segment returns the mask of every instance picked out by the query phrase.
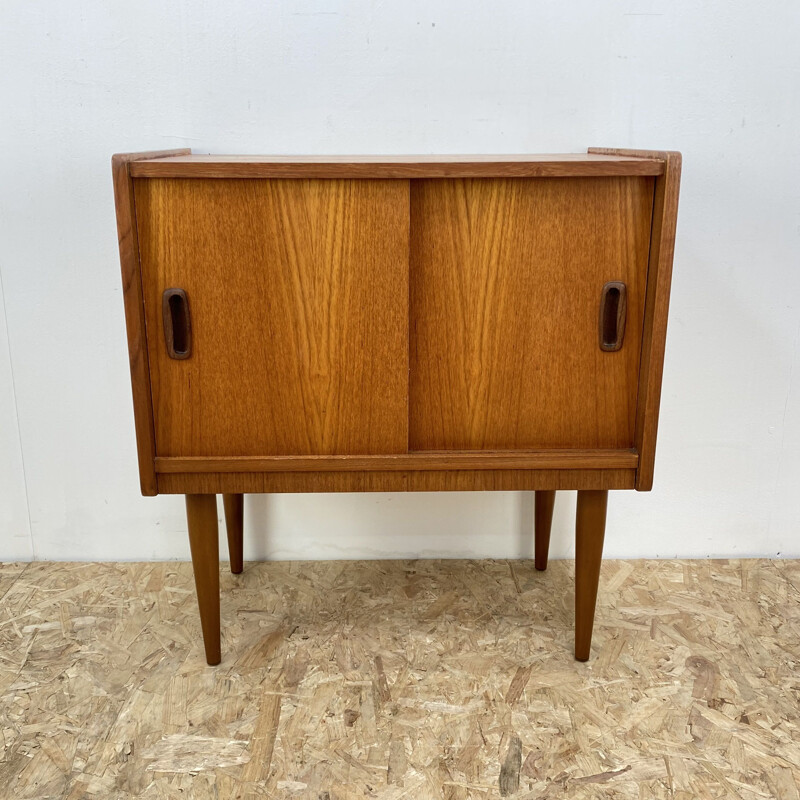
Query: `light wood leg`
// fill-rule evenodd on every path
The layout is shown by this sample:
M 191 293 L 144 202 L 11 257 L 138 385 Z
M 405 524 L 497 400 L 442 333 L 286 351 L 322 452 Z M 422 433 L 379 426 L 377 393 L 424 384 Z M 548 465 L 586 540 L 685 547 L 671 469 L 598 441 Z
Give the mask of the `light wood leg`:
M 540 571 L 547 569 L 550 538 L 555 495 L 555 491 L 550 490 L 546 491 L 536 490 L 535 495 L 535 568 Z
M 219 549 L 216 495 L 200 494 L 186 494 L 186 505 L 190 544 L 194 574 L 207 663 L 211 665 L 219 664 L 221 658 L 220 641 Z
M 239 574 L 243 571 L 243 518 L 244 498 L 243 494 L 223 494 L 223 501 L 230 558 L 230 568 L 232 573 Z
M 601 563 L 605 529 L 608 492 L 604 490 L 582 490 L 578 492 L 576 527 L 575 607 L 575 658 L 580 661 L 587 661 L 590 655 L 593 624 Z

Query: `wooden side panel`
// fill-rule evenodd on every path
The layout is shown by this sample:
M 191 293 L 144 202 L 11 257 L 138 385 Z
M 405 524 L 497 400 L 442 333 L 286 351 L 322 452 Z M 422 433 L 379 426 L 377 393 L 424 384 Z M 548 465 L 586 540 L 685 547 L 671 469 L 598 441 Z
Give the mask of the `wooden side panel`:
M 140 481 L 142 494 L 151 496 L 157 494 L 157 487 L 154 464 L 155 448 L 149 368 L 146 345 L 145 323 L 137 232 L 135 222 L 135 211 L 133 182 L 129 173 L 130 164 L 139 159 L 154 159 L 191 153 L 188 149 L 169 150 L 124 154 L 115 154 L 112 158 L 112 171 L 128 345 Z
M 636 490 L 649 492 L 653 483 L 659 413 L 675 240 L 682 158 L 678 151 L 652 151 L 598 148 L 590 148 L 590 153 L 662 159 L 665 163 L 664 174 L 656 179 L 645 313 L 643 335 L 639 396 L 636 425 L 635 444 L 640 453 L 640 463 L 637 472 Z
M 135 179 L 135 186 L 152 382 L 156 445 L 159 456 L 217 456 L 397 453 L 407 451 L 407 376 L 409 188 L 407 181 L 293 180 Z M 192 335 L 192 357 L 179 361 L 169 358 L 165 349 L 161 297 L 170 286 L 185 289 L 189 301 Z
M 411 199 L 410 354 L 410 446 L 411 450 L 578 448 L 629 448 L 633 446 L 638 372 L 654 179 L 647 177 L 605 178 L 441 180 L 414 181 Z M 601 351 L 598 340 L 599 305 L 604 285 L 610 281 L 623 281 L 627 287 L 627 325 L 623 347 L 614 353 Z

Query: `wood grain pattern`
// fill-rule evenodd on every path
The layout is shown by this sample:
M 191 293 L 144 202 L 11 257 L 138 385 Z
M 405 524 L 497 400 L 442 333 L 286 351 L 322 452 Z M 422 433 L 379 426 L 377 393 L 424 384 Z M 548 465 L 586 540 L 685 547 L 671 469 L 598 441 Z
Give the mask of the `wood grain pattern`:
M 635 435 L 635 444 L 641 455 L 636 487 L 640 491 L 649 491 L 653 484 L 656 444 L 670 295 L 682 159 L 681 153 L 672 151 L 650 151 L 591 148 L 590 152 L 613 155 L 628 155 L 662 159 L 665 164 L 664 174 L 656 179 L 648 275 L 648 284 L 644 320 L 639 395 Z
M 205 473 L 158 474 L 158 492 L 164 494 L 207 493 L 217 492 L 232 493 L 362 492 L 495 491 L 603 489 L 634 489 L 636 469 L 487 470 L 451 469 L 436 471 L 391 471 L 335 472 L 329 471 L 309 472 Z
M 410 334 L 409 442 L 411 450 L 444 449 L 630 448 L 633 444 L 641 329 L 654 180 L 641 178 L 577 178 L 554 181 L 526 180 L 434 180 L 413 182 L 411 199 Z M 611 280 L 623 280 L 628 288 L 628 335 L 621 351 L 604 353 L 597 345 L 597 323 L 602 287 Z
M 665 166 L 660 158 L 592 154 L 577 154 L 388 156 L 239 156 L 193 155 L 176 157 L 166 161 L 158 160 L 138 162 L 132 168 L 134 177 L 189 178 L 279 178 L 396 179 L 450 177 L 550 177 L 660 175 Z
M 150 496 L 157 494 L 157 489 L 153 459 L 155 455 L 155 444 L 149 370 L 146 341 L 145 323 L 133 187 L 129 171 L 130 164 L 141 158 L 155 159 L 189 153 L 188 148 L 138 153 L 117 154 L 112 157 L 112 175 L 115 199 L 116 216 L 130 367 L 141 493 Z
M 452 452 L 422 452 L 403 455 L 349 456 L 308 456 L 304 457 L 286 456 L 265 457 L 193 458 L 156 458 L 156 471 L 160 473 L 241 472 L 278 472 L 331 470 L 336 471 L 359 471 L 368 469 L 387 470 L 438 470 L 451 468 L 482 469 L 586 469 L 633 468 L 638 464 L 638 455 L 630 450 L 542 450 L 529 452 L 512 451 Z
M 585 491 L 581 489 L 578 493 L 576 521 L 575 601 L 575 658 L 580 661 L 587 661 L 590 655 L 592 635 L 605 531 L 608 491 Z
M 557 488 L 565 488 L 567 468 L 581 471 L 569 479 L 570 488 L 624 488 L 638 463 L 636 489 L 651 488 L 680 170 L 680 154 L 670 152 L 594 150 L 585 155 L 486 156 L 240 157 L 194 156 L 144 153 L 115 156 L 113 163 L 142 490 L 154 495 L 163 486 L 208 486 L 203 475 L 157 475 L 155 470 L 208 470 L 207 475 L 226 475 L 226 486 L 287 485 L 291 491 L 364 486 L 482 488 L 541 485 L 547 475 Z M 357 442 L 358 433 L 349 437 L 338 417 L 363 418 L 364 403 L 353 402 L 349 386 L 370 394 L 376 381 L 389 397 L 397 398 L 402 362 L 396 372 L 376 378 L 371 367 L 378 362 L 379 371 L 405 357 L 403 337 L 381 337 L 369 369 L 356 378 L 349 374 L 337 384 L 338 364 L 357 361 L 335 335 L 340 326 L 339 303 L 350 309 L 364 302 L 364 294 L 354 300 L 352 286 L 345 286 L 343 262 L 334 252 L 349 235 L 359 240 L 365 262 L 374 257 L 373 241 L 362 242 L 386 224 L 386 217 L 378 218 L 377 205 L 391 206 L 393 246 L 386 242 L 385 252 L 397 252 L 396 241 L 408 241 L 408 214 L 397 213 L 409 201 L 407 181 L 236 181 L 241 176 L 351 177 L 562 176 L 564 181 L 489 180 L 413 182 L 412 216 L 420 212 L 418 187 L 428 184 L 482 184 L 480 191 L 443 192 L 432 200 L 462 222 L 451 230 L 443 259 L 452 279 L 424 307 L 429 316 L 422 320 L 434 333 L 437 325 L 448 334 L 460 325 L 464 340 L 455 345 L 433 342 L 440 347 L 426 363 L 432 375 L 461 380 L 452 383 L 450 406 L 446 396 L 421 398 L 443 409 L 442 420 L 411 409 L 411 431 L 403 432 L 402 411 L 375 400 L 367 427 L 382 441 Z M 155 217 L 173 202 L 174 217 L 148 240 L 155 254 L 181 269 L 209 276 L 207 259 L 217 260 L 218 270 L 209 282 L 228 303 L 213 303 L 212 324 L 219 335 L 205 343 L 203 369 L 181 374 L 167 389 L 175 392 L 178 403 L 168 402 L 181 430 L 164 423 L 165 449 L 155 458 L 158 433 L 150 397 L 163 397 L 163 365 L 151 362 L 152 392 L 144 331 L 155 332 L 149 343 L 164 357 L 159 321 L 144 318 L 133 183 L 154 202 L 148 209 Z M 563 305 L 553 304 L 551 287 L 585 277 L 599 263 L 624 263 L 636 273 L 641 254 L 641 220 L 647 218 L 647 186 L 654 187 L 653 222 L 646 304 L 642 300 L 643 280 L 638 282 L 638 323 L 629 316 L 628 336 L 620 353 L 599 356 L 630 354 L 628 341 L 643 329 L 636 421 L 631 429 L 630 365 L 616 372 L 600 369 L 568 338 L 543 317 L 567 319 Z M 392 192 L 365 201 L 375 227 L 365 235 L 363 226 L 353 224 L 342 234 L 337 227 L 341 216 L 350 218 L 347 193 L 322 189 L 336 183 L 404 185 L 402 201 Z M 455 446 L 488 452 L 486 464 L 473 452 L 436 453 L 436 442 L 415 440 L 414 424 L 422 420 L 438 436 L 454 420 L 467 430 L 467 437 Z M 294 248 L 293 276 L 278 286 L 285 313 L 276 324 L 274 309 L 257 302 L 274 283 L 274 275 L 262 265 L 266 253 L 279 263 Z M 561 462 L 561 454 L 554 452 L 555 464 L 516 450 L 541 448 L 593 448 L 597 456 Z M 397 294 L 398 282 L 391 288 L 381 283 L 364 293 L 397 322 L 390 298 Z M 420 322 L 414 318 L 422 291 L 412 286 L 410 321 L 412 370 L 418 354 Z M 542 277 L 535 247 L 549 249 L 550 280 L 538 295 L 529 285 Z M 531 388 L 541 387 L 541 396 L 563 394 L 574 407 L 537 408 Z M 132 180 L 131 175 L 169 175 L 228 177 L 228 181 Z M 524 187 L 535 185 L 549 194 L 551 213 L 531 205 Z M 250 191 L 266 183 L 288 187 L 283 193 L 277 188 L 253 210 Z M 516 307 L 527 291 L 526 306 L 535 310 L 521 325 L 503 329 L 503 321 L 520 316 Z M 278 443 L 271 452 L 250 437 L 254 420 Z M 561 344 L 568 358 L 540 359 L 547 335 L 553 345 Z M 536 419 L 561 431 L 560 438 L 536 438 Z M 255 351 L 237 362 L 229 342 L 255 347 Z M 233 275 L 228 265 L 250 247 L 244 270 Z M 274 346 L 278 355 L 255 376 L 251 365 L 265 364 L 263 352 Z M 570 203 L 565 190 L 559 204 L 559 192 L 564 186 L 579 187 L 579 201 Z M 412 245 L 412 279 L 417 279 L 414 252 L 423 240 L 415 230 Z M 245 240 L 263 238 L 265 230 L 276 234 L 266 247 Z M 405 453 L 404 434 L 414 450 L 422 443 L 429 454 Z M 570 248 L 593 250 L 593 257 L 576 258 Z M 341 450 L 365 461 L 326 457 Z M 419 217 L 431 229 L 436 223 L 436 212 Z M 291 374 L 291 363 L 298 364 L 298 352 L 310 357 Z M 560 223 L 571 227 L 571 234 L 559 240 Z M 238 195 L 233 209 L 226 209 L 228 192 Z M 400 296 L 405 288 L 401 267 L 392 262 L 399 275 Z M 327 475 L 322 470 L 345 470 L 343 478 Z M 238 470 L 272 470 L 267 477 Z M 284 391 L 287 374 L 297 391 Z M 323 321 L 308 309 L 325 308 Z M 186 244 L 196 248 L 188 254 L 176 252 Z M 576 379 L 584 367 L 588 369 L 588 380 Z M 196 414 L 198 398 L 208 415 Z M 327 415 L 331 404 L 336 408 L 335 422 Z M 417 374 L 412 371 L 410 389 L 413 395 Z M 395 452 L 401 460 L 380 461 Z M 616 485 L 600 486 L 598 480 L 611 480 Z M 182 196 L 176 187 L 191 183 Z M 532 254 L 538 270 L 528 269 Z M 515 469 L 525 470 L 513 479 L 509 477 Z M 195 355 L 186 361 L 199 368 Z M 190 448 L 201 441 L 202 453 Z M 374 479 L 367 479 L 368 470 L 376 470 Z M 595 401 L 594 385 L 601 386 Z M 470 266 L 459 274 L 459 264 Z M 523 200 L 527 211 L 518 213 Z M 204 240 L 197 229 L 206 228 Z
M 408 183 L 403 181 L 135 180 L 147 320 L 157 451 L 159 456 L 219 456 L 387 453 L 407 451 L 407 335 Z M 192 308 L 193 356 L 179 363 L 168 358 L 164 348 L 160 307 L 161 292 L 170 285 L 185 288 Z
M 185 500 L 192 562 L 207 663 L 211 665 L 219 664 L 221 659 L 220 632 L 219 544 L 218 539 L 217 502 L 215 494 L 187 494 Z

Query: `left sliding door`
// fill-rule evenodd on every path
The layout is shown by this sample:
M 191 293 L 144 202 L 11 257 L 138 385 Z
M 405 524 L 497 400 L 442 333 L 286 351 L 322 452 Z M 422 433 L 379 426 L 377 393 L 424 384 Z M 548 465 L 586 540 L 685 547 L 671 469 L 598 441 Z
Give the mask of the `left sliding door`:
M 409 182 L 400 180 L 138 178 L 134 184 L 158 457 L 368 454 L 404 453 L 408 443 L 408 304 Z

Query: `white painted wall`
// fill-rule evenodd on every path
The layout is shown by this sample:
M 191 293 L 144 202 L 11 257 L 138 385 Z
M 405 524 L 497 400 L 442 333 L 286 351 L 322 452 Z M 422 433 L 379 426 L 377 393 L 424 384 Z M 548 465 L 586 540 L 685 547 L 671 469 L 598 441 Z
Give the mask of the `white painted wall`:
M 0 560 L 30 560 L 34 555 L 28 512 L 26 491 L 13 379 L 4 310 L 2 281 L 0 278 Z
M 0 323 L 0 558 L 101 559 L 188 558 L 181 497 L 139 497 L 109 159 L 112 152 L 189 146 L 202 153 L 431 153 L 576 152 L 595 145 L 680 149 L 685 156 L 655 491 L 650 494 L 619 493 L 612 495 L 606 553 L 610 556 L 800 555 L 800 147 L 800 5 L 794 0 L 770 2 L 668 0 L 439 2 L 205 0 L 162 2 L 5 0 L 0 7 L 0 265 L 7 327 Z M 531 553 L 532 497 L 529 493 L 280 496 L 248 498 L 247 558 L 316 558 L 422 556 L 517 556 Z M 570 554 L 574 496 L 566 492 L 557 503 L 553 548 L 556 557 Z

